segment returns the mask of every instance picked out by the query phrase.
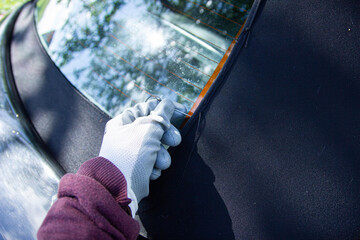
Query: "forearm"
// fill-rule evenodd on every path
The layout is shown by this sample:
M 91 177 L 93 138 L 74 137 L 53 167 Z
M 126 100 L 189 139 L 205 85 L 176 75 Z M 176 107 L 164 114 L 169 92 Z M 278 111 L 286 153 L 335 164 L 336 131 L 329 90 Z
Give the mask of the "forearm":
M 139 224 L 126 212 L 130 201 L 127 197 L 126 190 L 126 182 L 124 176 L 112 163 L 105 159 L 99 157 L 88 161 L 84 163 L 76 174 L 67 174 L 61 180 L 59 186 L 58 199 L 51 208 L 38 232 L 38 239 L 136 239 L 139 232 Z

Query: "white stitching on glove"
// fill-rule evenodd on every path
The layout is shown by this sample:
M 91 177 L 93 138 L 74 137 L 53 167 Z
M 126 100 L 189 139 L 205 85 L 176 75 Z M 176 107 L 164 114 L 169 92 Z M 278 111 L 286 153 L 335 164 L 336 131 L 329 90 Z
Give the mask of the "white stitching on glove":
M 176 146 L 180 144 L 181 140 L 180 132 L 170 123 L 170 120 L 179 117 L 176 113 L 175 108 L 183 112 L 187 110 L 182 105 L 168 100 L 159 101 L 155 99 L 147 102 L 138 104 L 133 107 L 126 110 L 121 114 L 111 120 L 107 123 L 103 140 L 99 155 L 107 159 L 120 169 L 124 176 L 127 182 L 127 190 L 128 196 L 132 201 L 129 206 L 134 217 L 138 207 L 138 203 L 149 194 L 149 180 L 157 179 L 161 174 L 161 170 L 167 169 L 171 163 L 171 159 L 170 155 L 163 145 Z

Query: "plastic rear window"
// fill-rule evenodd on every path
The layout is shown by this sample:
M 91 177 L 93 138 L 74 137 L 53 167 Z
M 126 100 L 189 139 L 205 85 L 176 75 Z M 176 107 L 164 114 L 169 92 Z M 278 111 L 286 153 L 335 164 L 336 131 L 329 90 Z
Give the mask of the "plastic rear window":
M 189 0 L 175 1 L 137 0 L 133 1 L 79 0 L 39 0 L 37 4 L 37 27 L 39 35 L 51 58 L 71 83 L 83 94 L 100 108 L 111 116 L 118 114 L 125 108 L 143 101 L 152 96 L 174 100 L 185 105 L 189 111 L 184 116 L 191 116 L 207 91 L 216 78 L 228 57 L 245 22 L 248 12 L 253 4 L 253 0 L 238 1 L 232 0 Z

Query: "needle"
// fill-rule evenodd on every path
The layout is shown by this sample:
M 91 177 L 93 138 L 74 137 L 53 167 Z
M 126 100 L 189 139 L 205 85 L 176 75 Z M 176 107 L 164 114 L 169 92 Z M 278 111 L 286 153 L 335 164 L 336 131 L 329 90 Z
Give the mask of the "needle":
M 190 117 L 192 116 L 188 114 L 177 109 L 175 109 L 175 111 L 189 117 Z
M 146 103 L 149 99 L 153 98 L 157 100 L 158 100 L 159 103 L 162 99 L 158 96 L 149 96 L 145 101 Z M 177 109 L 175 109 L 175 111 L 189 117 L 190 117 L 192 116 L 188 114 Z

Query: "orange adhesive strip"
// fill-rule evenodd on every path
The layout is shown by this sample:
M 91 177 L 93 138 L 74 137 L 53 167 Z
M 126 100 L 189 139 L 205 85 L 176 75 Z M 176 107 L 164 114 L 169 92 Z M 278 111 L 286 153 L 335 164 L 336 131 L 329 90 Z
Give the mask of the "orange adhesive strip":
M 202 100 L 218 76 L 225 63 L 234 47 L 236 43 L 236 40 L 240 35 L 243 29 L 246 22 L 246 20 L 243 25 L 242 25 L 235 38 L 232 42 L 215 70 L 204 87 L 197 99 L 188 113 L 189 116 L 186 116 L 186 117 L 180 128 L 183 128 L 187 121 L 188 121 L 195 111 L 200 104 Z

